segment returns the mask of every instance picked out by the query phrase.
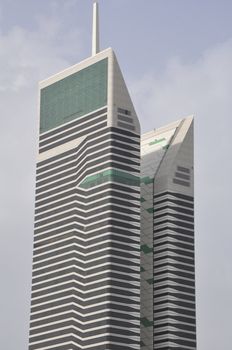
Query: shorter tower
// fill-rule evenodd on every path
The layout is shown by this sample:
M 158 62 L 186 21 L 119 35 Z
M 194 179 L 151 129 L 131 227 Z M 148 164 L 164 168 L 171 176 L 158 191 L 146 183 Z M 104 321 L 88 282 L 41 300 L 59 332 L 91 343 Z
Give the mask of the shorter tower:
M 141 143 L 141 202 L 142 206 L 141 215 L 141 348 L 146 350 L 183 349 L 196 350 L 195 290 L 194 236 L 194 196 L 193 151 L 193 118 L 189 117 L 143 135 Z

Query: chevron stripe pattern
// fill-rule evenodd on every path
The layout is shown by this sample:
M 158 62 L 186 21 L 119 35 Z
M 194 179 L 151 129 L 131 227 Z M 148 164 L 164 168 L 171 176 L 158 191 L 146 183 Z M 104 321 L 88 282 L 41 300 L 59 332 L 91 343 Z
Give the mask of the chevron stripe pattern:
M 142 136 L 141 185 L 141 348 L 145 350 L 168 350 L 173 349 L 196 350 L 195 283 L 194 232 L 193 162 L 193 121 L 191 117 L 153 131 Z
M 167 192 L 154 195 L 154 301 L 154 339 L 155 349 L 196 349 L 195 289 L 194 235 L 194 210 L 193 197 L 187 196 L 179 193 Z
M 140 199 L 139 180 L 140 140 L 137 134 L 117 128 L 107 126 L 107 108 L 98 111 L 42 134 L 40 138 L 39 153 L 45 158 L 37 163 L 34 247 L 29 350 L 50 349 L 62 350 L 92 349 L 96 350 L 139 349 L 140 343 L 139 331 L 140 325 Z

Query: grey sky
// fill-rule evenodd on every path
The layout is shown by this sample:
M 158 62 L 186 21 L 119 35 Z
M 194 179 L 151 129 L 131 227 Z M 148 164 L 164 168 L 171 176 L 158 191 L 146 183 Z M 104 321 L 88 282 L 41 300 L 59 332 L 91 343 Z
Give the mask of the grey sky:
M 160 126 L 190 114 L 195 114 L 196 231 L 197 320 L 198 324 L 198 350 L 231 350 L 232 339 L 231 324 L 232 298 L 232 261 L 231 252 L 232 238 L 229 226 L 231 187 L 231 151 L 232 69 L 232 0 L 100 0 L 101 34 L 101 48 L 111 46 L 116 52 L 144 131 Z M 0 153 L 1 168 L 0 175 L 0 266 L 1 276 L 0 301 L 0 350 L 26 350 L 28 342 L 29 310 L 31 273 L 34 197 L 35 163 L 37 140 L 37 81 L 89 56 L 91 49 L 91 0 L 19 0 L 1 0 L 0 5 L 0 138 L 1 142 Z

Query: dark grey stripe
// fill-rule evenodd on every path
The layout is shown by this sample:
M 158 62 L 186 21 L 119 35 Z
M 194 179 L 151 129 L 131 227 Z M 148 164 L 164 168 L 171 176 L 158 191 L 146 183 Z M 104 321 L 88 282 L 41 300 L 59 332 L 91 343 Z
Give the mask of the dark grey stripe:
M 91 120 L 92 121 L 85 122 L 76 127 L 72 129 L 68 129 L 68 130 L 62 133 L 45 140 L 40 142 L 39 145 L 40 149 L 41 148 L 63 138 L 71 135 L 75 133 L 77 136 L 78 134 L 78 133 L 84 129 L 91 127 L 93 125 L 93 121 Z M 107 116 L 105 115 L 94 120 L 94 124 L 96 124 L 104 121 L 107 120 Z
M 107 112 L 107 108 L 105 108 L 93 113 L 90 114 L 90 115 L 80 118 L 79 118 L 73 122 L 71 122 L 54 130 L 50 131 L 45 134 L 40 135 L 39 139 L 40 141 L 45 139 L 56 134 L 66 130 L 70 128 L 78 125 L 82 123 L 84 119 L 84 121 L 86 121 L 90 120 L 95 117 L 99 115 L 103 114 Z
M 59 328 L 70 326 L 75 326 L 82 329 L 83 330 L 88 330 L 89 326 L 84 324 L 79 323 L 78 320 L 72 321 L 74 320 L 67 320 L 68 317 L 66 315 L 66 319 L 65 319 L 57 325 L 55 325 L 49 324 L 52 322 L 48 322 L 44 324 L 44 327 L 42 327 L 38 330 L 39 329 L 30 330 L 30 335 L 32 335 L 52 330 L 56 330 L 54 329 Z M 131 324 L 130 323 L 126 321 L 108 320 L 107 325 L 109 326 L 119 326 L 125 328 L 130 328 Z M 106 320 L 96 320 L 96 323 L 93 325 L 96 327 L 106 326 Z M 139 330 L 139 326 L 135 325 L 132 327 Z M 75 315 L 71 314 L 71 318 Z M 35 327 L 34 323 L 31 327 Z M 57 318 L 57 322 L 59 320 L 58 316 Z
M 135 126 L 134 126 L 130 124 L 125 123 L 118 121 L 117 125 L 119 126 L 117 127 L 122 127 L 122 128 L 130 130 L 135 130 Z
M 177 166 L 177 170 L 182 172 L 189 173 L 190 173 L 190 169 L 187 168 L 182 166 Z
M 128 117 L 123 115 L 118 114 L 118 120 L 120 120 L 127 123 L 133 124 L 134 121 L 133 118 Z
M 56 286 L 58 284 L 68 282 L 72 282 L 74 279 L 78 284 L 78 280 L 76 275 L 69 275 L 71 276 L 61 277 L 56 280 L 49 281 L 42 283 L 38 286 L 39 285 L 32 286 L 32 290 L 33 292 L 38 290 L 39 289 L 43 288 L 52 287 Z M 113 280 L 110 281 L 110 286 L 113 287 L 119 287 L 127 289 L 131 289 L 135 290 L 140 288 L 136 286 L 129 283 Z M 102 281 L 94 284 L 94 288 L 96 289 L 98 288 L 109 287 L 109 282 L 107 279 L 106 281 Z M 82 290 L 84 291 L 85 289 L 82 285 Z M 190 292 L 188 289 L 188 293 Z
M 92 134 L 97 130 L 107 127 L 107 122 L 100 123 L 97 127 L 95 126 L 84 131 L 80 132 L 77 134 L 72 135 L 54 143 L 50 145 L 39 149 L 39 153 L 41 153 L 56 147 L 73 140 L 81 137 L 92 133 Z
M 193 200 L 194 200 L 192 196 L 188 196 L 183 194 L 174 192 L 166 191 L 167 192 L 157 193 L 159 194 L 154 194 L 154 199 L 168 195 L 173 196 L 177 198 L 182 198 L 180 199 L 185 200 L 193 202 Z
M 102 294 L 109 293 L 118 295 L 122 297 L 124 296 L 129 298 L 134 297 L 138 297 L 139 293 L 139 290 L 133 292 L 129 289 L 114 288 L 114 287 L 107 285 L 104 289 L 92 291 L 83 291 L 85 292 L 79 291 L 74 291 L 77 293 L 76 295 L 82 298 L 86 298 L 86 301 L 88 298 L 97 297 L 95 298 L 102 296 Z M 70 288 L 74 289 L 75 287 L 76 289 L 76 283 L 72 281 L 72 282 L 62 285 L 49 288 L 45 290 L 35 291 L 32 294 L 32 298 L 41 297 L 45 298 L 48 294 L 61 292 L 69 289 Z M 43 321 L 46 322 L 46 320 Z
M 114 204 L 127 207 L 126 206 L 128 205 L 128 201 L 124 200 L 125 199 L 111 198 L 107 198 L 97 202 L 88 204 L 75 203 L 74 201 L 79 199 L 78 198 L 77 196 L 72 196 L 67 199 L 59 201 L 58 203 L 54 203 L 52 204 L 35 210 L 35 214 L 37 214 L 35 217 L 36 219 L 45 217 L 47 215 L 56 214 L 63 211 L 68 209 L 73 208 L 78 205 L 78 208 L 82 210 L 86 210 L 86 211 L 100 207 L 107 204 Z M 140 208 L 139 204 L 137 204 L 133 203 L 133 209 L 137 208 L 138 209 Z M 51 212 L 42 214 L 44 212 L 48 210 Z M 139 202 L 138 198 L 136 202 Z M 72 203 L 68 205 L 67 206 L 68 203 Z
M 173 181 L 174 184 L 182 185 L 183 186 L 190 187 L 190 182 L 188 182 L 174 178 Z
M 180 178 L 186 180 L 190 180 L 190 175 L 183 174 L 179 172 L 175 172 L 175 177 Z
M 124 338 L 111 335 L 109 336 L 105 336 L 97 338 L 92 339 L 87 341 L 83 341 L 83 342 L 84 343 L 73 336 L 66 335 L 68 336 L 63 336 L 61 339 L 42 342 L 38 345 L 30 345 L 28 350 L 32 350 L 41 349 L 41 346 L 46 347 L 51 346 L 52 349 L 55 349 L 55 345 L 60 343 L 67 342 L 72 342 L 77 345 L 78 350 L 83 349 L 82 345 L 83 346 L 90 346 L 92 348 L 86 348 L 86 350 L 93 350 L 91 345 L 96 344 L 94 343 L 110 342 L 110 349 L 112 350 L 128 350 L 128 346 L 130 346 L 133 350 L 133 345 L 135 344 L 139 344 L 138 340 L 137 342 L 127 337 Z M 96 346 L 95 345 L 94 350 L 104 350 L 105 348 L 105 344 L 103 348 L 102 344 L 100 347 Z M 111 342 L 120 343 L 120 349 L 118 345 L 117 344 L 114 348 L 111 346 Z M 79 349 L 78 347 L 79 345 L 80 347 Z M 123 345 L 126 344 L 125 346 Z

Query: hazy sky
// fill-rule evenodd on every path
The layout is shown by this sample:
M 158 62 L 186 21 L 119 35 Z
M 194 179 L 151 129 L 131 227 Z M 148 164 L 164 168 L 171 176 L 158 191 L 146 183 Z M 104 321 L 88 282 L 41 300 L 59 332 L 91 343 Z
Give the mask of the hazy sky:
M 232 234 L 229 219 L 231 212 L 231 177 L 232 83 L 232 0 L 100 0 L 101 34 L 101 47 L 106 48 L 110 46 L 115 50 L 144 131 L 160 126 L 191 114 L 195 114 L 196 256 L 198 350 L 232 350 L 231 316 L 232 310 Z M 38 81 L 89 56 L 91 51 L 91 34 L 92 0 L 0 0 L 0 163 L 0 263 L 1 277 L 0 300 L 0 350 L 26 350 L 28 345 L 29 309 L 31 279 L 35 170 L 35 162 L 37 146 L 37 109 Z

